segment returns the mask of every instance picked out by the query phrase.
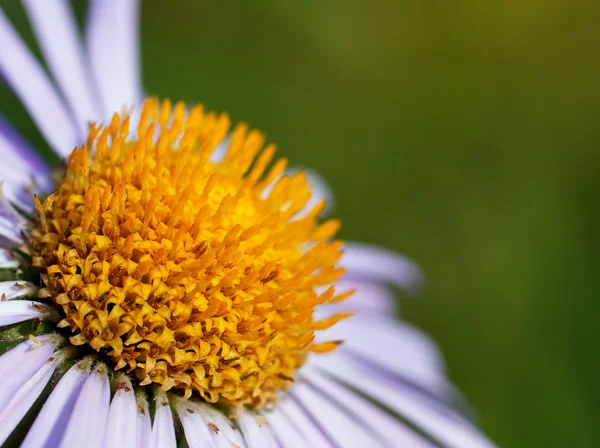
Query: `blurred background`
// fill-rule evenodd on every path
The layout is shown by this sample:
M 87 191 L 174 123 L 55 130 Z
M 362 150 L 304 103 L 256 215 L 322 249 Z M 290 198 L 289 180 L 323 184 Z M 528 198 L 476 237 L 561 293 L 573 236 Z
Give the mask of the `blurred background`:
M 600 327 L 600 303 L 595 287 L 600 279 L 600 204 L 600 95 L 599 24 L 600 2 L 563 0 L 447 1 L 359 0 L 227 2 L 147 0 L 143 2 L 142 42 L 144 82 L 148 93 L 200 103 L 264 130 L 294 164 L 311 167 L 327 178 L 337 197 L 334 213 L 345 221 L 341 237 L 384 245 L 409 256 L 423 268 L 429 282 L 420 300 L 402 299 L 402 317 L 429 331 L 445 353 L 450 375 L 478 411 L 483 429 L 502 447 L 595 447 L 600 439 L 600 367 L 597 332 Z M 10 118 L 41 142 L 23 109 L 4 88 L 0 98 L 13 112 Z M 2 0 L 2 7 L 31 42 L 31 32 L 18 2 Z M 85 3 L 75 2 L 83 18 Z

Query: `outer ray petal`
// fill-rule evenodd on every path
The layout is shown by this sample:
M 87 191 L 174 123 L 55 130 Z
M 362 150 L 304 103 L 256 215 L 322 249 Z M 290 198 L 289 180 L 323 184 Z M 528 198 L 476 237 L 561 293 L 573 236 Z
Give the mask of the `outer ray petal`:
M 110 396 L 110 390 L 107 367 L 103 364 L 99 363 L 90 375 L 86 380 L 75 404 L 73 412 L 65 430 L 65 433 L 60 446 L 66 448 L 84 446 L 87 448 L 102 448 L 108 419 Z
M 353 280 L 342 277 L 343 278 L 335 282 L 336 293 L 341 293 L 350 290 L 354 290 L 354 293 L 349 297 L 341 302 L 329 304 L 321 309 L 315 311 L 330 314 L 339 310 L 361 313 L 370 313 L 388 315 L 395 315 L 397 306 L 397 299 L 387 286 L 378 283 Z
M 108 420 L 106 428 L 106 433 L 104 437 L 104 445 L 108 447 L 119 446 L 130 447 L 134 447 L 138 445 L 138 427 L 138 410 L 135 396 L 131 382 L 126 375 L 118 375 L 116 380 L 118 385 L 110 406 Z
M 102 118 L 94 102 L 91 79 L 84 55 L 74 17 L 69 4 L 64 0 L 22 0 L 31 22 L 38 41 L 51 72 L 70 106 L 77 123 L 80 135 L 87 135 L 89 121 L 97 121 Z
M 217 447 L 216 443 L 211 434 L 211 430 L 201 417 L 200 413 L 202 410 L 191 400 L 184 401 L 178 399 L 175 408 L 183 427 L 186 440 L 190 448 L 198 448 Z
M 0 245 L 7 247 L 13 246 L 17 246 L 22 243 L 21 228 L 22 230 L 21 224 L 12 217 L 2 216 L 4 211 L 2 210 L 4 201 L 2 197 L 2 185 L 0 182 Z
M 372 282 L 380 282 L 393 283 L 409 292 L 413 292 L 419 289 L 423 283 L 423 276 L 419 268 L 410 260 L 392 251 L 368 244 L 352 242 L 344 242 L 344 254 L 341 259 L 340 264 L 347 269 L 347 278 L 355 280 L 364 280 Z
M 198 403 L 198 406 L 201 411 L 200 414 L 206 425 L 211 428 L 211 434 L 217 446 L 221 448 L 229 448 L 236 445 L 240 447 L 247 447 L 239 431 L 228 418 L 220 411 L 210 405 L 202 403 Z
M 370 374 L 360 370 L 354 363 L 346 362 L 339 357 L 321 357 L 318 367 L 331 376 L 380 402 L 412 422 L 449 448 L 490 448 L 494 446 L 484 436 L 465 419 L 439 401 L 434 401 L 401 384 L 395 383 L 379 378 L 375 378 Z
M 344 412 L 338 407 L 321 395 L 315 392 L 315 390 L 306 384 L 297 383 L 294 388 L 291 394 L 298 399 L 307 414 L 312 416 L 320 429 L 333 441 L 333 446 L 379 446 L 381 441 L 374 434 L 367 431 L 360 420 L 356 420 L 350 415 Z
M 0 11 L 0 64 L 0 73 L 19 97 L 43 135 L 55 152 L 61 156 L 66 156 L 81 140 L 73 125 L 68 112 L 41 66 L 35 59 L 16 32 L 0 8 Z
M 316 205 L 323 200 L 327 201 L 326 206 L 320 216 L 325 216 L 330 212 L 334 206 L 334 195 L 326 180 L 314 170 L 304 167 L 292 167 L 286 171 L 286 175 L 292 175 L 300 171 L 304 172 L 311 189 L 312 195 L 310 199 L 301 211 L 294 215 L 296 219 L 303 217 Z
M 38 398 L 46 386 L 58 364 L 62 355 L 57 354 L 49 358 L 34 374 L 31 378 L 24 383 L 17 391 L 13 392 L 12 397 L 8 403 L 0 409 L 0 421 L 3 423 L 0 426 L 0 444 L 4 443 L 18 424 Z
M 0 301 L 11 300 L 28 296 L 33 295 L 37 289 L 33 284 L 29 282 L 17 281 L 12 280 L 8 281 L 0 282 Z
M 29 431 L 25 439 L 22 444 L 22 448 L 40 448 L 45 447 L 49 448 L 59 446 L 61 439 L 64 434 L 64 430 L 70 418 L 76 402 L 85 380 L 89 377 L 92 360 L 86 358 L 73 365 L 61 379 L 45 403 Z
M 267 420 L 280 446 L 287 448 L 305 448 L 309 445 L 304 435 L 281 410 L 276 408 L 272 411 L 266 412 L 262 414 Z
M 453 389 L 444 374 L 444 365 L 438 349 L 428 336 L 410 325 L 385 316 L 360 315 L 342 321 L 318 335 L 318 339 L 339 340 L 345 341 L 337 356 L 347 356 L 363 360 L 373 366 L 381 373 L 393 372 L 442 396 L 447 396 Z M 317 362 L 321 361 L 320 357 L 313 359 Z
M 47 305 L 32 301 L 18 300 L 12 301 L 0 301 L 0 326 L 4 326 L 36 318 L 46 317 L 52 313 L 52 311 Z
M 436 448 L 431 443 L 399 421 L 399 420 L 352 391 L 341 385 L 316 369 L 307 368 L 303 372 L 307 377 L 311 386 L 317 388 L 321 394 L 328 397 L 332 402 L 352 413 L 374 432 L 387 442 L 388 446 L 396 446 L 420 448 Z
M 141 103 L 142 99 L 140 76 L 140 58 L 138 46 L 139 22 L 139 0 L 91 0 L 87 21 L 86 36 L 87 45 L 95 78 L 104 104 L 104 111 L 105 119 L 109 118 L 111 113 L 118 112 L 123 108 L 135 107 Z
M 0 248 L 0 269 L 13 269 L 19 266 L 19 262 L 13 254 L 6 250 Z M 14 287 L 14 282 L 10 282 Z M 1 291 L 0 293 L 1 296 Z
M 312 413 L 305 411 L 291 395 L 289 395 L 282 398 L 277 405 L 289 421 L 293 422 L 294 426 L 301 430 L 302 434 L 306 439 L 309 446 L 317 446 L 325 448 L 335 448 L 336 446 L 333 441 L 321 427 Z M 296 389 L 297 385 L 293 386 L 292 390 Z
M 174 427 L 174 423 L 169 401 L 167 395 L 163 392 L 159 391 L 156 396 L 156 409 L 152 428 L 151 447 L 158 448 L 162 448 L 177 447 L 176 439 Z
M 0 377 L 2 380 L 0 383 L 0 409 L 3 409 L 12 398 L 15 392 L 37 372 L 48 360 L 52 355 L 60 339 L 57 335 L 44 335 L 37 338 L 23 342 L 1 356 L 0 357 Z
M 236 419 L 237 424 L 249 448 L 278 448 L 278 444 L 273 433 L 272 429 L 265 419 L 264 422 L 259 423 L 258 418 L 264 418 L 253 414 L 248 410 Z
M 145 392 L 138 390 L 136 394 L 136 398 L 138 411 L 137 416 L 137 448 L 148 448 L 151 444 L 151 434 L 152 430 L 151 425 L 150 412 Z
M 31 177 L 35 179 L 44 186 L 50 185 L 50 168 L 31 146 L 6 120 L 0 117 L 0 153 L 3 162 L 0 166 L 0 177 L 21 184 L 29 182 Z

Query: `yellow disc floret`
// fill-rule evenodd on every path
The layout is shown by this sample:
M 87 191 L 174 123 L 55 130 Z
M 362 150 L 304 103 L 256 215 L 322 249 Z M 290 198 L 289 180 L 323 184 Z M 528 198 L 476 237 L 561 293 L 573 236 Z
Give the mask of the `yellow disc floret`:
M 241 124 L 232 131 L 220 160 L 213 152 L 229 131 L 229 117 L 206 112 L 198 105 L 187 112 L 183 104 L 146 100 L 133 133 L 129 116 L 115 114 L 109 126 L 93 125 L 85 146 L 73 150 L 55 193 L 36 204 L 40 216 L 29 236 L 34 265 L 40 266 L 45 287 L 39 294 L 51 298 L 65 317 L 58 325 L 71 333 L 71 344 L 91 347 L 112 361 L 115 369 L 133 373 L 141 385 L 158 385 L 164 391 L 174 389 L 187 398 L 195 391 L 210 403 L 220 400 L 236 405 L 260 406 L 276 399 L 277 390 L 287 387 L 310 351 L 323 352 L 335 349 L 336 341 L 314 344 L 314 331 L 326 329 L 348 315 L 343 313 L 318 321 L 312 316 L 316 305 L 343 299 L 347 294 L 335 295 L 333 287 L 321 288 L 334 282 L 344 271 L 335 265 L 340 257 L 341 242 L 331 240 L 340 225 L 337 220 L 316 223 L 324 202 L 300 214 L 312 195 L 303 173 L 284 177 L 285 160 L 279 160 L 267 171 L 276 147 L 264 144 L 264 135 Z

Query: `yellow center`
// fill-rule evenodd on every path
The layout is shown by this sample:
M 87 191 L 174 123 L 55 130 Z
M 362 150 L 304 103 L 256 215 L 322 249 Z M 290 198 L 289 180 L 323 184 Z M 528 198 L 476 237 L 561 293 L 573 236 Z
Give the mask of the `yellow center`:
M 341 241 L 330 241 L 340 225 L 337 220 L 316 223 L 324 202 L 298 217 L 311 195 L 304 175 L 282 176 L 287 161 L 279 159 L 266 174 L 276 147 L 269 145 L 262 150 L 265 136 L 240 124 L 232 131 L 224 158 L 216 163 L 209 157 L 228 132 L 229 117 L 205 112 L 199 105 L 186 112 L 184 105 L 146 100 L 134 135 L 129 134 L 130 117 L 115 114 L 109 127 L 92 126 L 86 145 L 73 151 L 56 191 L 43 202 L 35 198 L 40 218 L 29 236 L 34 265 L 40 266 L 45 287 L 39 294 L 52 299 L 65 316 L 58 327 L 70 329 L 72 345 L 88 345 L 114 362 L 114 368 L 133 372 L 141 385 L 159 384 L 163 391 L 175 389 L 188 398 L 195 390 L 210 403 L 220 400 L 236 405 L 260 406 L 275 400 L 277 391 L 288 386 L 310 352 L 332 351 L 339 341 L 314 344 L 314 331 L 328 328 L 348 314 L 340 313 L 320 322 L 312 317 L 316 305 L 344 299 L 348 294 L 335 295 L 332 285 L 319 295 L 315 288 L 333 283 L 344 271 L 334 265 L 340 257 Z

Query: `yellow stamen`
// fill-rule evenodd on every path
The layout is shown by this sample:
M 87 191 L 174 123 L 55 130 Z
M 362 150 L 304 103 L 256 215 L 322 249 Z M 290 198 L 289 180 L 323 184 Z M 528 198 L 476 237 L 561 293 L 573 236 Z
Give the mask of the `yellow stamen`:
M 293 217 L 310 199 L 310 189 L 303 173 L 281 177 L 287 163 L 281 160 L 265 173 L 276 149 L 271 144 L 262 149 L 265 137 L 242 123 L 232 131 L 227 153 L 221 162 L 211 162 L 211 154 L 229 131 L 229 117 L 205 112 L 199 105 L 186 114 L 183 104 L 146 100 L 138 124 L 130 125 L 130 117 L 116 114 L 107 128 L 92 124 L 86 145 L 74 150 L 68 159 L 67 169 L 55 192 L 44 201 L 34 198 L 41 219 L 31 233 L 30 251 L 39 260 L 47 292 L 65 315 L 57 327 L 71 330 L 71 344 L 88 346 L 112 359 L 115 368 L 133 372 L 141 385 L 159 384 L 162 391 L 177 390 L 187 399 L 195 390 L 209 402 L 223 400 L 237 406 L 260 406 L 274 401 L 278 390 L 289 386 L 310 352 L 332 351 L 340 341 L 313 344 L 315 330 L 324 330 L 349 315 L 343 313 L 321 321 L 312 319 L 315 306 L 345 298 L 346 294 L 335 296 L 332 286 L 320 295 L 315 288 L 335 281 L 344 271 L 336 267 L 342 244 L 329 241 L 340 226 L 335 219 L 319 225 L 315 219 L 324 206 L 322 202 L 301 218 Z M 137 130 L 137 137 L 129 135 L 129 128 Z

